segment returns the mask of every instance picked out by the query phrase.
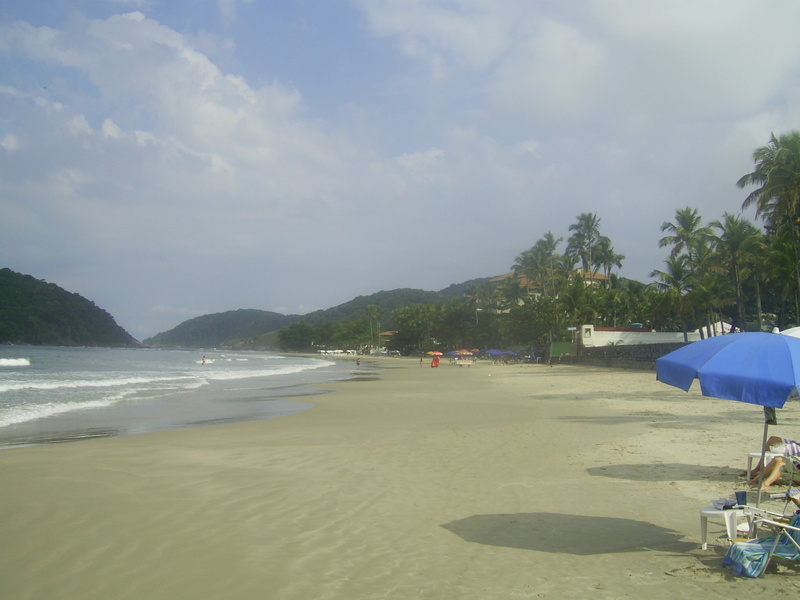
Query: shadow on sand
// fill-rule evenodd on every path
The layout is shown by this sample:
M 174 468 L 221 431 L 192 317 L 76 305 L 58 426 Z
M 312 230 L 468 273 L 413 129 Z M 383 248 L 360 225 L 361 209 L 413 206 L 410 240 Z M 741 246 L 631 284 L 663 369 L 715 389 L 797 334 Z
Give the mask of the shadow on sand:
M 518 513 L 476 515 L 450 522 L 441 526 L 467 541 L 487 545 L 583 556 L 605 554 L 635 552 L 657 549 L 661 551 L 684 553 L 697 547 L 696 543 L 683 542 L 680 535 L 673 531 L 646 522 L 623 518 L 549 513 Z
M 725 467 L 685 464 L 679 463 L 651 463 L 647 464 L 622 464 L 598 466 L 586 469 L 589 475 L 638 481 L 663 482 L 717 480 L 729 480 L 736 481 L 741 469 Z

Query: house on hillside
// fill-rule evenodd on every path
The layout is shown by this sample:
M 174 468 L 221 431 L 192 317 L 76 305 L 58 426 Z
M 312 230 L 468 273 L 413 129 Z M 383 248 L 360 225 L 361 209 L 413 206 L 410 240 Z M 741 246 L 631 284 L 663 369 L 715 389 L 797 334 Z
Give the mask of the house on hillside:
M 511 272 L 490 279 L 490 283 L 499 287 L 505 281 L 510 278 L 516 278 L 519 282 L 521 288 L 527 292 L 528 296 L 537 297 L 542 294 L 542 286 L 538 283 L 530 279 L 522 273 Z M 584 282 L 587 287 L 604 287 L 607 283 L 609 278 L 604 274 L 592 271 L 581 269 L 577 269 L 572 272 L 576 277 L 580 277 Z

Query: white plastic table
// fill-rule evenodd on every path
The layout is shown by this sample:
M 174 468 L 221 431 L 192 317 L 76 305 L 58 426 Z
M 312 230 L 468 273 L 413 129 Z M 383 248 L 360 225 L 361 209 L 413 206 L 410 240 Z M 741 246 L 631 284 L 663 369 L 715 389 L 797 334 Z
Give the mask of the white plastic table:
M 700 511 L 701 531 L 701 541 L 703 550 L 707 550 L 707 522 L 709 518 L 721 519 L 725 522 L 728 539 L 737 538 L 737 529 L 738 519 L 744 517 L 744 508 L 737 508 L 722 510 L 710 506 Z

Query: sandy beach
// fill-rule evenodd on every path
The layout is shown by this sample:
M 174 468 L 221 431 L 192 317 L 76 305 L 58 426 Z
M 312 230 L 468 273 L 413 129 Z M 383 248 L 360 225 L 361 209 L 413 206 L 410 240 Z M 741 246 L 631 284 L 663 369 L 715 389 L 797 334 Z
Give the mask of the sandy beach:
M 3 543 L 0 547 L 0 597 L 10 599 L 178 599 L 217 598 L 289 600 L 587 598 L 593 599 L 702 597 L 707 598 L 795 598 L 800 590 L 800 567 L 772 569 L 760 580 L 735 579 L 720 564 L 726 545 L 722 522 L 709 521 L 709 550 L 700 549 L 699 509 L 744 487 L 738 474 L 761 441 L 763 415 L 758 407 L 703 397 L 694 389 L 688 394 L 655 381 L 655 373 L 561 366 L 476 364 L 469 368 L 423 366 L 413 359 L 377 359 L 381 377 L 333 384 L 334 393 L 313 397 L 314 409 L 271 420 L 0 451 L 0 503 Z M 790 407 L 780 412 L 777 434 L 800 437 L 800 412 Z

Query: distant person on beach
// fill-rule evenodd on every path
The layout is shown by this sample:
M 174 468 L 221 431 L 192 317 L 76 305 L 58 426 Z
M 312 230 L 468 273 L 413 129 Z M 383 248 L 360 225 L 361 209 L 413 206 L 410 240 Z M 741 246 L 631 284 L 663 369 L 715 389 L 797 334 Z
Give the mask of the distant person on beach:
M 434 357 L 431 363 L 431 367 L 434 368 L 438 368 L 440 364 L 440 360 L 439 356 L 434 356 Z
M 782 476 L 784 468 L 787 466 L 787 459 L 792 458 L 797 459 L 800 455 L 800 444 L 793 440 L 776 436 L 771 436 L 764 447 L 770 451 L 782 454 L 784 456 L 776 456 L 772 458 L 765 468 L 761 461 L 752 472 L 748 484 L 752 486 L 758 485 L 760 473 L 763 467 L 762 489 L 766 490 Z
M 206 358 L 205 354 L 202 358 L 202 365 L 205 365 L 206 363 Z
M 356 363 L 358 368 L 359 366 L 360 368 L 361 362 L 361 361 L 360 357 L 358 357 Z

